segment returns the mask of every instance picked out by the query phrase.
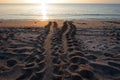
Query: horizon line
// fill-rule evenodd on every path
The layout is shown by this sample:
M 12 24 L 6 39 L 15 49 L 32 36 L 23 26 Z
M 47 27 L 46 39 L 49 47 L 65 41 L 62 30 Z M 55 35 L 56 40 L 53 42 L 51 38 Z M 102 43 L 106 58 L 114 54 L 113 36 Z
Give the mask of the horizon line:
M 120 4 L 120 3 L 46 3 L 49 4 Z M 40 3 L 0 3 L 1 4 L 42 4 Z

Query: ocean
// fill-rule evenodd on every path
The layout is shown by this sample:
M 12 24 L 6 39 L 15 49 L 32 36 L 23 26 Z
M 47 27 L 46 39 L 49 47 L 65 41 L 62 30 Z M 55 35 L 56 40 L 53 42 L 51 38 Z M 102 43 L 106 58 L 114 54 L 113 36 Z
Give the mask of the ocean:
M 0 20 L 44 20 L 49 19 L 66 20 L 120 20 L 120 4 L 42 4 L 44 5 L 38 4 L 0 4 Z

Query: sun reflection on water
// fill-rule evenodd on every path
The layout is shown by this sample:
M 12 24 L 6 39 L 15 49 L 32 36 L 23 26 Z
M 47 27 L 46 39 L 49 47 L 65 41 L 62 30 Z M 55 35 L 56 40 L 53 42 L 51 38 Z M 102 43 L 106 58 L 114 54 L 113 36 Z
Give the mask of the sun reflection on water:
M 48 19 L 47 12 L 46 8 L 47 10 L 47 5 L 44 1 L 41 5 L 41 7 L 42 19 L 44 20 Z

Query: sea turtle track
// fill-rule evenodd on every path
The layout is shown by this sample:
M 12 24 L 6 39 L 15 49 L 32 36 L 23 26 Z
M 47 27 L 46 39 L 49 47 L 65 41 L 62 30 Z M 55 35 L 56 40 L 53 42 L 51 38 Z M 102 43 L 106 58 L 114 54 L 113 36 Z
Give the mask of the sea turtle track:
M 108 62 L 105 64 L 98 63 L 96 62 L 99 56 L 96 56 L 90 53 L 94 53 L 95 52 L 85 51 L 89 54 L 86 54 L 84 50 L 83 52 L 82 50 L 78 40 L 77 41 L 76 34 L 77 29 L 76 27 L 72 21 L 65 21 L 62 27 L 58 26 L 57 22 L 50 22 L 43 28 L 1 28 L 0 31 L 0 63 L 1 61 L 0 68 L 0 80 L 104 80 L 99 77 L 103 77 L 107 80 L 108 77 L 108 80 L 119 80 L 120 72 L 120 67 L 119 58 L 116 59 L 116 58 L 111 55 L 106 53 L 107 54 L 103 54 L 108 57 Z M 115 59 L 114 61 L 109 60 L 109 56 L 114 57 L 111 59 Z

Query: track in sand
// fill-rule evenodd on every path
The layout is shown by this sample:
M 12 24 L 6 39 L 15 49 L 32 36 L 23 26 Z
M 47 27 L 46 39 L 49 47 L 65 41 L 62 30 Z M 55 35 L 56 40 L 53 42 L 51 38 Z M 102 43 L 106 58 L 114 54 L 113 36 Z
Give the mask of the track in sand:
M 96 31 L 93 29 L 88 29 L 84 30 L 80 29 L 78 30 L 72 21 L 65 21 L 62 27 L 58 26 L 57 22 L 50 22 L 43 28 L 0 28 L 0 80 L 120 80 L 120 65 L 119 60 L 120 62 L 119 48 L 117 53 L 117 50 L 115 55 L 107 53 L 88 50 L 88 48 L 83 48 L 84 45 L 85 47 L 85 43 L 83 40 L 84 44 L 78 39 L 78 35 L 80 38 L 84 36 L 90 36 L 91 34 L 97 37 L 98 35 L 93 34 L 102 30 L 100 29 L 96 29 Z M 112 35 L 99 35 L 101 36 L 105 36 L 109 37 Z M 120 31 L 119 29 L 117 29 L 117 33 L 119 33 Z M 115 38 L 118 39 L 118 35 L 116 35 Z M 105 55 L 101 59 L 101 54 L 102 56 Z M 110 29 L 108 33 L 112 31 Z M 89 44 L 87 43 L 86 43 L 87 46 Z M 117 43 L 119 44 L 119 40 Z M 86 33 L 89 32 L 89 34 Z

